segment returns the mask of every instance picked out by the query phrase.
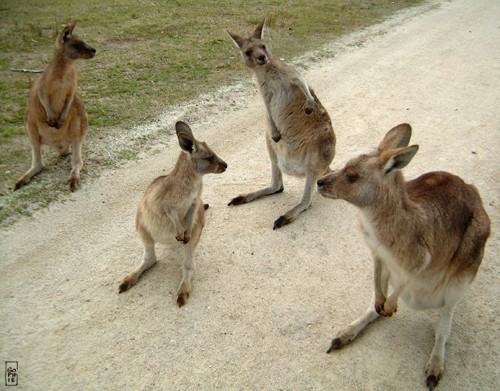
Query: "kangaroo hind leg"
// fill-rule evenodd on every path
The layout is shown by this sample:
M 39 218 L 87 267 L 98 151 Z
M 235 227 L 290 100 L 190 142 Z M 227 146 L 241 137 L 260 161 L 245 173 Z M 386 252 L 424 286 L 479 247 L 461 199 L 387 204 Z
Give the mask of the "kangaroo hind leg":
M 139 226 L 138 228 L 140 236 L 144 246 L 144 253 L 143 260 L 139 266 L 134 270 L 127 275 L 122 281 L 119 286 L 119 294 L 129 289 L 134 285 L 135 285 L 142 273 L 153 266 L 156 262 L 155 247 L 155 243 L 148 232 L 143 228 Z
M 14 191 L 18 190 L 26 185 L 30 182 L 32 178 L 42 170 L 44 166 L 43 161 L 41 150 L 41 144 L 36 140 L 31 140 L 32 164 L 30 169 L 20 178 L 18 180 L 15 185 Z

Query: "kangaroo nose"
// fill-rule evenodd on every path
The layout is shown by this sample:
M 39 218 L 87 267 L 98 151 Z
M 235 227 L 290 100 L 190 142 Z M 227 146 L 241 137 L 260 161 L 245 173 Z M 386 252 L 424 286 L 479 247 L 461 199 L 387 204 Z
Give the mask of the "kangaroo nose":
M 96 49 L 92 47 L 88 46 L 86 48 L 87 52 L 88 50 L 87 56 L 88 54 L 89 58 L 93 58 L 94 57 L 96 53 Z
M 227 166 L 228 166 L 226 162 L 222 161 L 221 160 L 220 166 L 222 170 L 223 173 L 227 168 Z
M 258 62 L 261 64 L 265 64 L 267 61 L 267 57 L 264 55 L 260 55 L 258 58 Z

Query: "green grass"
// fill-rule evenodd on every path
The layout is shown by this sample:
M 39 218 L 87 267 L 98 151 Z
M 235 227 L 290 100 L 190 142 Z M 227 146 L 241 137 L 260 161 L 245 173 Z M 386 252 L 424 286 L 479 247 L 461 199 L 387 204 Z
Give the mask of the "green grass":
M 55 37 L 65 23 L 78 19 L 75 32 L 98 50 L 95 59 L 79 62 L 79 92 L 87 107 L 90 125 L 84 149 L 85 170 L 82 175 L 94 177 L 104 168 L 117 166 L 122 161 L 137 158 L 138 152 L 157 140 L 128 140 L 109 151 L 104 146 L 94 148 L 90 157 L 86 145 L 97 145 L 115 142 L 116 133 L 154 118 L 168 106 L 186 102 L 221 85 L 229 84 L 241 78 L 249 78 L 250 74 L 243 66 L 238 52 L 225 32 L 225 29 L 246 35 L 265 17 L 269 27 L 266 31 L 266 37 L 276 55 L 288 59 L 317 48 L 335 37 L 377 22 L 403 8 L 421 3 L 422 0 L 383 0 L 361 1 L 335 0 L 264 0 L 257 2 L 226 0 L 200 1 L 196 0 L 159 1 L 123 0 L 119 1 L 91 0 L 72 2 L 65 0 L 2 0 L 0 8 L 0 224 L 14 220 L 21 209 L 28 212 L 61 197 L 67 190 L 66 178 L 69 174 L 68 163 L 53 165 L 61 160 L 49 148 L 44 151 L 47 168 L 34 184 L 13 195 L 12 190 L 15 181 L 30 167 L 30 149 L 24 135 L 23 124 L 26 97 L 36 74 L 12 72 L 11 68 L 44 69 L 52 57 Z

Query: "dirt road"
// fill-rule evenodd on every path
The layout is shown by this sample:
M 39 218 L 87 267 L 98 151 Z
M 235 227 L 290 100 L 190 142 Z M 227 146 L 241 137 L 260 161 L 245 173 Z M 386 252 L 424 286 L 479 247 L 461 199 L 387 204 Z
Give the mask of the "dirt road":
M 376 322 L 353 344 L 334 354 L 324 353 L 337 329 L 363 312 L 371 300 L 371 261 L 358 229 L 356 209 L 343 202 L 327 200 L 314 193 L 313 206 L 292 224 L 273 232 L 273 220 L 296 203 L 302 193 L 303 181 L 285 176 L 285 192 L 241 207 L 225 206 L 234 195 L 264 186 L 270 179 L 269 163 L 263 140 L 264 110 L 254 86 L 245 85 L 238 93 L 228 93 L 221 108 L 205 97 L 190 109 L 164 118 L 171 130 L 177 118 L 188 120 L 199 138 L 208 142 L 230 166 L 225 174 L 205 177 L 204 200 L 212 205 L 207 214 L 207 224 L 196 253 L 197 271 L 189 304 L 179 310 L 174 297 L 181 276 L 180 255 L 158 245 L 159 263 L 128 292 L 118 295 L 118 282 L 142 257 L 142 247 L 133 227 L 136 204 L 150 180 L 170 170 L 179 152 L 175 138 L 157 154 L 104 174 L 96 183 L 86 184 L 68 200 L 0 232 L 0 349 L 2 361 L 18 361 L 20 390 L 228 390 L 424 390 L 424 367 L 433 345 L 433 329 L 438 312 L 413 312 L 401 302 L 396 316 Z M 447 351 L 445 375 L 439 386 L 439 390 L 491 390 L 499 388 L 499 270 L 500 84 L 500 1 L 461 1 L 437 2 L 403 13 L 381 25 L 334 42 L 327 52 L 336 54 L 303 72 L 332 117 L 338 140 L 338 152 L 332 167 L 339 167 L 350 157 L 375 147 L 388 129 L 403 121 L 413 125 L 413 141 L 421 148 L 405 172 L 408 179 L 430 170 L 447 170 L 478 186 L 493 224 L 492 233 L 478 277 L 457 309 Z

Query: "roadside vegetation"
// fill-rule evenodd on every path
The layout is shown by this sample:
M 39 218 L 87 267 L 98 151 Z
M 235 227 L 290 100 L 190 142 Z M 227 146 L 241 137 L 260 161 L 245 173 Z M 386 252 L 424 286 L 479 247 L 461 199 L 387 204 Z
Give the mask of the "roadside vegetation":
M 30 147 L 24 135 L 23 122 L 26 100 L 31 83 L 39 74 L 12 70 L 43 70 L 52 57 L 55 37 L 64 24 L 77 20 L 76 33 L 97 50 L 96 58 L 79 62 L 79 92 L 86 105 L 90 124 L 83 150 L 84 166 L 81 183 L 84 187 L 103 170 L 137 158 L 139 153 L 158 143 L 165 132 L 127 135 L 126 130 L 152 120 L 169 107 L 186 103 L 203 93 L 215 91 L 217 87 L 251 79 L 225 29 L 248 35 L 264 17 L 267 22 L 266 38 L 271 44 L 274 53 L 288 61 L 306 52 L 319 48 L 336 37 L 380 21 L 403 8 L 419 4 L 424 0 L 380 0 L 362 1 L 340 0 L 263 0 L 255 3 L 230 0 L 194 0 L 160 1 L 128 0 L 70 2 L 66 0 L 3 0 L 0 7 L 0 227 L 16 220 L 19 216 L 49 205 L 53 200 L 67 197 L 69 190 L 66 180 L 69 174 L 69 160 L 60 158 L 49 147 L 44 150 L 45 170 L 27 186 L 14 194 L 12 190 L 17 178 L 29 168 L 31 161 Z

